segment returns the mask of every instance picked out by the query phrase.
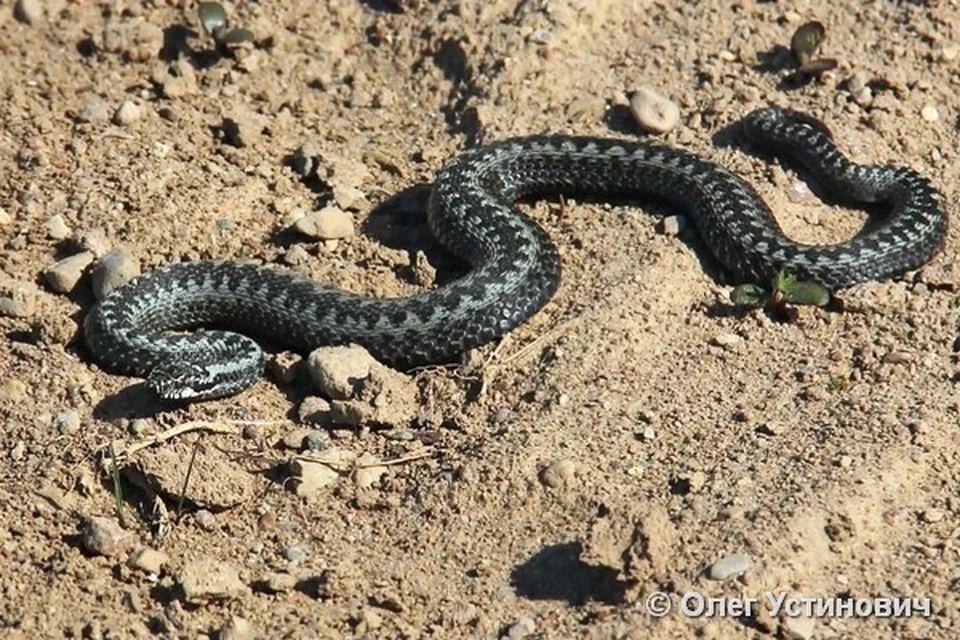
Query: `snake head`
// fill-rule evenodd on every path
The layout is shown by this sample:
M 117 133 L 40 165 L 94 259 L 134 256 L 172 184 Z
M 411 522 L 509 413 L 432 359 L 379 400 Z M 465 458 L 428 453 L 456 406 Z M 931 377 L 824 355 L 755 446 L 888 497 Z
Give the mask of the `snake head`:
M 235 394 L 251 385 L 256 379 L 250 380 L 248 375 L 227 363 L 222 362 L 194 363 L 178 360 L 163 362 L 152 370 L 146 380 L 148 386 L 163 400 L 192 402 L 217 398 Z

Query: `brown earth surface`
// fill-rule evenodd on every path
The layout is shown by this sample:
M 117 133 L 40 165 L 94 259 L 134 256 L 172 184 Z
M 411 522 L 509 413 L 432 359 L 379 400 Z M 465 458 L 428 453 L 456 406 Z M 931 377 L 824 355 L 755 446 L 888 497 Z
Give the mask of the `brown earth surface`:
M 633 90 L 647 85 L 680 105 L 681 121 L 662 140 L 703 154 L 754 183 L 793 238 L 836 242 L 854 233 L 865 216 L 791 198 L 797 174 L 775 161 L 743 150 L 732 124 L 760 105 L 792 106 L 826 122 L 843 150 L 858 162 L 904 164 L 931 178 L 952 211 L 960 186 L 957 93 L 960 88 L 960 7 L 957 2 L 548 1 L 434 2 L 415 0 L 238 3 L 226 6 L 233 24 L 251 28 L 257 44 L 220 56 L 200 28 L 194 2 L 21 1 L 0 6 L 0 281 L 33 301 L 23 317 L 0 317 L 0 414 L 4 433 L 0 520 L 0 636 L 13 638 L 242 637 L 955 638 L 960 631 L 960 473 L 956 352 L 955 226 L 935 262 L 917 273 L 845 292 L 846 312 L 802 308 L 792 321 L 732 311 L 728 294 L 692 233 L 659 233 L 656 218 L 670 208 L 545 201 L 523 206 L 555 238 L 563 259 L 563 284 L 547 307 L 467 367 L 429 369 L 401 379 L 415 390 L 414 418 L 309 435 L 336 451 L 328 487 L 293 491 L 287 468 L 302 437 L 301 402 L 323 408 L 308 380 L 279 370 L 239 396 L 173 410 L 154 403 L 133 380 L 104 372 L 86 350 L 77 329 L 93 301 L 89 273 L 66 295 L 50 290 L 43 269 L 78 251 L 71 235 L 87 234 L 95 248 L 127 247 L 145 270 L 179 260 L 218 256 L 289 264 L 323 282 L 369 295 L 402 296 L 456 276 L 457 267 L 424 238 L 422 216 L 364 226 L 376 206 L 433 176 L 446 159 L 468 147 L 512 135 L 546 132 L 641 137 L 625 105 Z M 767 592 L 799 597 L 930 599 L 928 616 L 775 617 L 764 603 Z M 827 26 L 822 55 L 839 59 L 839 67 L 799 87 L 785 46 L 798 25 L 813 18 Z M 331 199 L 354 212 L 357 235 L 321 243 L 281 231 L 291 218 Z M 749 615 L 689 617 L 676 611 L 685 594 L 761 599 Z M 320 178 L 301 181 L 288 159 L 307 142 L 319 152 Z M 117 478 L 108 472 L 113 455 L 184 425 L 201 427 L 128 453 Z M 745 553 L 751 566 L 728 580 L 710 579 L 714 562 Z M 676 609 L 662 618 L 650 615 L 644 603 L 665 592 Z

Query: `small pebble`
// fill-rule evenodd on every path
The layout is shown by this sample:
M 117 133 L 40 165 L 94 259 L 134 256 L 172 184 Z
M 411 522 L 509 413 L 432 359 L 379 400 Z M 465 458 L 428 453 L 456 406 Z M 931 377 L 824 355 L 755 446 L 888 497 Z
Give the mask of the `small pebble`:
M 308 554 L 306 548 L 302 545 L 292 545 L 283 550 L 283 557 L 290 562 L 299 562 L 305 559 Z
M 364 607 L 359 614 L 355 632 L 359 634 L 363 637 L 369 637 L 369 632 L 377 629 L 383 625 L 383 616 L 372 607 Z
M 16 443 L 10 451 L 10 457 L 12 461 L 17 462 L 22 461 L 26 454 L 26 444 L 22 441 L 17 441 Z
M 327 432 L 316 430 L 311 430 L 304 440 L 303 443 L 303 448 L 308 451 L 323 451 L 329 447 L 331 443 L 331 438 Z
M 935 106 L 931 105 L 925 105 L 921 110 L 920 114 L 922 119 L 928 123 L 932 123 L 937 122 L 940 118 L 939 112 Z
M 319 151 L 314 144 L 309 142 L 303 144 L 295 151 L 290 160 L 290 164 L 297 174 L 304 178 L 308 177 L 317 170 L 318 164 Z
M 807 183 L 801 180 L 793 180 L 788 188 L 786 194 L 789 201 L 793 203 L 807 205 L 815 205 L 821 203 L 812 191 Z
M 149 422 L 145 419 L 141 418 L 135 418 L 128 424 L 128 431 L 131 435 L 140 437 L 144 435 L 149 426 Z
M 662 221 L 662 234 L 676 236 L 683 232 L 687 227 L 687 220 L 685 216 L 677 215 L 665 216 Z
M 212 558 L 202 558 L 187 563 L 179 574 L 179 583 L 188 603 L 200 604 L 210 601 L 218 601 L 234 599 L 247 594 L 249 590 L 245 583 L 240 579 L 239 571 L 231 565 Z
M 39 0 L 17 0 L 14 5 L 14 17 L 19 21 L 25 24 L 33 26 L 40 22 L 43 17 L 43 3 Z
M 317 396 L 308 396 L 303 400 L 298 408 L 298 416 L 301 423 L 319 425 L 329 425 L 331 421 L 331 404 L 326 400 Z M 307 435 L 315 432 L 311 430 Z
M 72 233 L 65 220 L 60 214 L 56 214 L 47 219 L 44 224 L 48 238 L 55 240 L 62 240 L 68 238 Z
M 98 258 L 110 251 L 111 245 L 103 228 L 95 228 L 87 230 L 81 231 L 75 234 L 73 239 L 73 243 L 80 251 L 90 251 Z
M 193 515 L 194 522 L 202 529 L 206 531 L 212 531 L 217 529 L 218 525 L 216 517 L 213 513 L 206 509 L 201 509 L 196 512 Z
M 891 351 L 884 355 L 883 360 L 884 363 L 893 364 L 906 364 L 911 362 L 914 360 L 914 356 L 910 351 L 898 350 L 896 351 Z
M 292 227 L 296 222 L 307 214 L 307 210 L 301 207 L 293 207 L 284 214 L 282 221 L 282 225 L 285 227 Z
M 290 266 L 298 266 L 306 264 L 310 261 L 310 257 L 307 251 L 300 245 L 292 245 L 283 255 L 282 259 L 284 263 Z
M 960 57 L 960 45 L 950 42 L 948 42 L 941 45 L 939 49 L 939 58 L 944 61 L 948 62 L 952 62 Z
M 69 293 L 74 289 L 81 278 L 85 270 L 94 260 L 93 253 L 85 251 L 63 259 L 46 268 L 43 272 L 43 276 L 50 287 L 57 293 Z
M 868 85 L 859 90 L 852 93 L 852 97 L 857 104 L 863 107 L 867 107 L 871 105 L 874 99 L 873 90 Z
M 0 207 L 0 225 L 6 225 L 12 222 L 13 218 L 4 208 Z
M 363 489 L 369 488 L 377 484 L 387 471 L 387 467 L 380 464 L 381 460 L 375 456 L 369 453 L 364 453 L 357 459 L 354 480 L 357 487 Z
M 735 553 L 724 557 L 716 562 L 710 567 L 709 574 L 710 579 L 724 581 L 736 578 L 744 574 L 751 568 L 752 564 L 750 557 L 746 554 L 740 553 Z
M 549 464 L 542 472 L 540 478 L 543 484 L 552 488 L 559 488 L 569 486 L 575 477 L 576 473 L 576 465 L 574 461 L 569 459 L 562 459 Z
M 312 496 L 339 481 L 341 475 L 324 461 L 317 461 L 304 458 L 293 460 L 290 464 L 290 470 L 295 482 L 295 491 L 298 496 Z M 334 459 L 340 454 L 339 450 L 328 449 L 319 454 L 325 458 L 329 457 Z M 351 463 L 355 458 L 350 459 L 349 456 L 342 456 Z
M 98 96 L 86 103 L 76 118 L 81 122 L 94 123 L 105 122 L 109 117 L 109 111 L 108 106 L 104 100 Z
M 354 233 L 353 219 L 349 214 L 337 207 L 328 206 L 316 211 L 308 213 L 294 222 L 293 229 L 307 237 L 316 239 L 329 240 L 351 237 Z
M 81 535 L 83 546 L 87 551 L 96 555 L 113 556 L 120 552 L 133 538 L 131 533 L 123 529 L 118 523 L 111 519 L 100 517 L 93 517 L 86 522 Z
M 76 410 L 70 409 L 61 412 L 54 417 L 51 422 L 51 426 L 61 434 L 70 435 L 77 433 L 81 425 L 81 419 L 79 414 Z
M 99 300 L 105 297 L 108 293 L 140 274 L 140 266 L 139 261 L 135 260 L 125 247 L 118 247 L 103 255 L 96 263 L 92 271 L 91 277 L 94 296 Z
M 725 348 L 731 348 L 743 342 L 743 338 L 736 333 L 729 332 L 725 333 L 722 333 L 715 336 L 710 340 L 711 344 Z
M 125 100 L 120 106 L 114 114 L 113 119 L 114 124 L 121 126 L 127 126 L 139 120 L 142 114 L 142 108 L 131 100 Z
M 12 280 L 0 280 L 0 316 L 16 317 L 23 318 L 32 316 L 36 312 L 37 291 L 36 286 L 31 282 Z
M 939 522 L 945 518 L 946 514 L 944 510 L 939 509 L 935 508 L 924 510 L 923 515 L 923 520 L 928 523 L 935 523 Z
M 267 575 L 262 581 L 267 591 L 274 593 L 285 593 L 293 590 L 297 583 L 297 578 L 291 574 L 275 572 Z
M 847 87 L 851 94 L 854 94 L 868 86 L 870 78 L 865 72 L 859 71 L 853 73 L 847 81 Z
M 219 635 L 219 640 L 254 640 L 258 635 L 251 622 L 241 617 L 234 615 L 230 615 L 220 630 Z
M 5 400 L 15 402 L 23 401 L 27 395 L 27 389 L 26 384 L 19 380 L 10 378 L 0 382 L 0 400 Z
M 226 143 L 238 148 L 251 147 L 256 146 L 262 137 L 264 126 L 263 117 L 258 114 L 244 110 L 238 110 L 223 118 L 221 129 Z
M 286 448 L 300 451 L 304 446 L 304 441 L 307 436 L 312 430 L 307 428 L 296 428 L 286 433 L 279 442 Z
M 353 346 L 325 347 L 316 350 L 309 355 L 306 366 L 317 389 L 327 397 L 334 399 L 347 399 L 353 397 L 362 381 L 369 377 L 371 368 L 378 363 L 363 347 Z
M 534 619 L 528 616 L 524 616 L 511 623 L 502 637 L 512 640 L 521 640 L 530 636 L 536 632 L 536 623 Z
M 128 560 L 129 565 L 146 573 L 158 575 L 164 567 L 169 563 L 170 559 L 168 555 L 161 551 L 147 547 L 145 547 L 133 553 Z
M 784 616 L 782 623 L 783 634 L 786 639 L 793 640 L 809 640 L 814 637 L 814 633 L 817 619 L 804 616 Z
M 697 470 L 690 474 L 686 479 L 688 483 L 690 493 L 698 493 L 706 484 L 707 480 L 706 474 L 702 471 Z
M 679 123 L 680 117 L 679 107 L 674 103 L 648 87 L 642 87 L 632 94 L 630 101 L 631 112 L 640 128 L 649 133 L 661 134 L 671 130 Z

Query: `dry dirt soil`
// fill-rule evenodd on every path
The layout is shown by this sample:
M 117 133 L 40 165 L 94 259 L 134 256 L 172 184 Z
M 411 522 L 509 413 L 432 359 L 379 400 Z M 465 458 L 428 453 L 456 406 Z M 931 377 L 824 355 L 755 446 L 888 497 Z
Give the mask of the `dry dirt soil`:
M 252 29 L 257 43 L 222 55 L 201 29 L 193 1 L 8 0 L 0 5 L 0 279 L 10 299 L 0 323 L 0 412 L 3 434 L 0 497 L 0 636 L 12 638 L 252 637 L 955 638 L 960 631 L 960 475 L 956 349 L 956 226 L 935 261 L 917 273 L 843 292 L 845 311 L 802 308 L 792 320 L 732 309 L 728 287 L 691 231 L 671 236 L 657 226 L 670 207 L 549 200 L 522 205 L 558 244 L 565 272 L 557 295 L 534 318 L 460 367 L 435 368 L 402 377 L 416 392 L 413 416 L 347 429 L 305 423 L 323 402 L 286 355 L 256 387 L 235 397 L 181 408 L 160 406 L 137 381 L 98 368 L 78 330 L 94 300 L 89 269 L 68 294 L 52 291 L 43 270 L 80 250 L 125 247 L 145 271 L 170 262 L 216 256 L 286 264 L 319 280 L 371 296 L 406 295 L 448 281 L 462 269 L 427 239 L 415 185 L 428 183 L 445 160 L 466 148 L 512 135 L 554 132 L 642 138 L 626 106 L 633 91 L 647 85 L 678 104 L 682 118 L 661 141 L 693 150 L 747 178 L 773 207 L 789 235 L 804 241 L 839 241 L 855 233 L 866 217 L 797 193 L 796 172 L 744 148 L 735 123 L 753 108 L 774 104 L 803 111 L 826 122 L 843 150 L 858 162 L 905 164 L 933 180 L 952 213 L 960 187 L 957 93 L 960 88 L 960 9 L 957 2 L 826 2 L 579 0 L 244 2 L 225 6 L 233 25 Z M 915 599 L 911 617 L 777 615 L 764 603 L 767 592 L 799 598 Z M 785 48 L 798 25 L 814 18 L 827 27 L 821 55 L 838 59 L 838 67 L 803 85 Z M 738 616 L 651 616 L 644 603 L 659 591 L 678 608 L 685 594 L 761 599 L 754 611 Z M 337 242 L 312 240 L 284 230 L 293 217 L 332 201 L 352 212 L 358 233 Z M 295 489 L 290 464 L 304 435 L 343 456 L 327 488 Z M 305 144 L 315 149 L 319 174 L 303 180 L 290 161 Z M 723 558 L 734 575 L 711 579 Z M 412 194 L 403 208 L 380 207 Z

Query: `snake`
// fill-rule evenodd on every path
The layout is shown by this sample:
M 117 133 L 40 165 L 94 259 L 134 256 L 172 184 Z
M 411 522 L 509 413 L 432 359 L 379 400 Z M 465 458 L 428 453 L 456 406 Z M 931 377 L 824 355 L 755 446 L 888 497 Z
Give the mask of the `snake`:
M 465 352 L 498 339 L 531 317 L 554 295 L 562 276 L 558 248 L 543 228 L 517 208 L 518 200 L 572 194 L 602 200 L 659 200 L 685 214 L 708 251 L 735 282 L 765 284 L 784 271 L 799 280 L 815 281 L 832 291 L 866 281 L 895 277 L 923 265 L 942 247 L 948 226 L 941 194 L 922 175 L 902 166 L 856 164 L 839 151 L 827 126 L 810 115 L 769 106 L 742 117 L 740 129 L 748 144 L 802 169 L 831 196 L 845 203 L 885 206 L 881 222 L 844 241 L 832 244 L 804 244 L 788 238 L 765 202 L 745 180 L 701 156 L 676 147 L 637 140 L 542 134 L 508 139 L 466 150 L 446 163 L 436 174 L 427 204 L 427 225 L 440 244 L 470 267 L 462 277 L 406 298 L 376 298 L 330 287 L 281 267 L 226 260 L 194 260 L 166 265 L 140 275 L 106 294 L 88 313 L 84 323 L 85 344 L 100 364 L 116 373 L 139 377 L 164 401 L 194 402 L 233 395 L 253 385 L 263 374 L 265 357 L 260 341 L 306 354 L 321 346 L 358 344 L 382 363 L 402 370 L 454 361 Z

